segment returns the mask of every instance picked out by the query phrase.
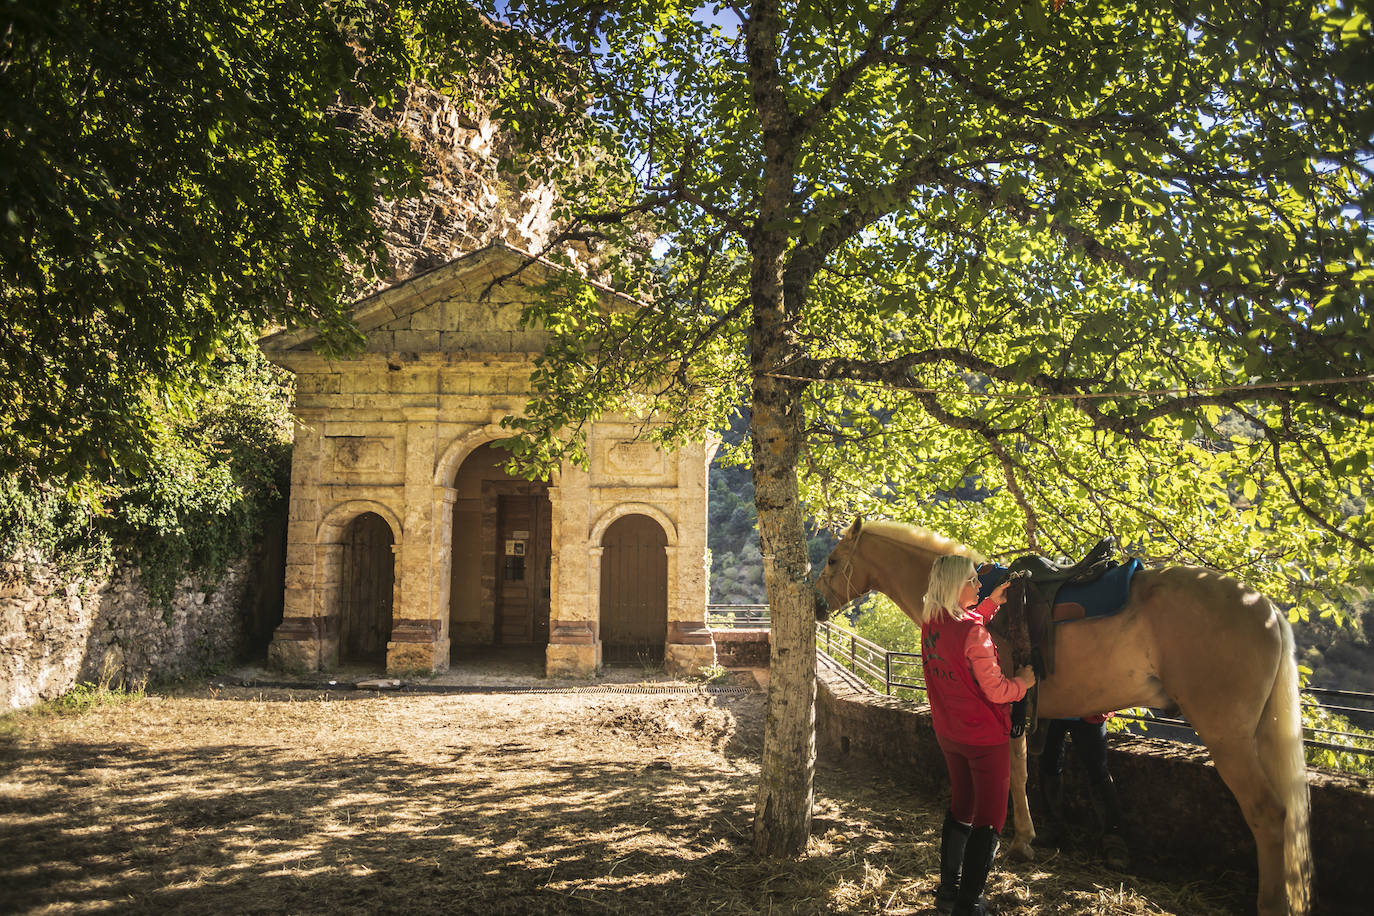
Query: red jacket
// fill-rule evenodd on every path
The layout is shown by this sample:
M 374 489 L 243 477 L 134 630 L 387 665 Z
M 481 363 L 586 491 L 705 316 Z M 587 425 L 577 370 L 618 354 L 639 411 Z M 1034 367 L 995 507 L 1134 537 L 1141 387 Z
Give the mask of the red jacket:
M 1022 682 L 1002 676 L 995 648 L 982 622 L 995 614 L 998 607 L 990 601 L 985 601 L 963 620 L 953 620 L 943 615 L 922 625 L 922 654 L 927 692 L 931 703 L 933 724 L 937 735 L 963 744 L 985 746 L 1007 742 L 1010 731 L 1009 702 L 1023 697 L 1026 689 Z

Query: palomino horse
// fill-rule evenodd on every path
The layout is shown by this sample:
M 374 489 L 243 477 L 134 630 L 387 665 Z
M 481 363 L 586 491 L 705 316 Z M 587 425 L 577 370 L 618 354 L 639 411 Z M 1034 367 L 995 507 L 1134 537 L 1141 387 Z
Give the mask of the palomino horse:
M 1236 798 L 1258 846 L 1259 916 L 1303 916 L 1309 908 L 1311 863 L 1308 835 L 1308 798 L 1292 633 L 1286 618 L 1266 597 L 1213 571 L 1189 566 L 1138 571 L 1126 607 L 1115 615 L 1060 624 L 1056 628 L 1055 672 L 1039 684 L 1038 713 L 1043 718 L 1084 716 L 1131 707 L 1178 707 L 1207 747 L 1219 773 Z M 957 553 L 981 560 L 974 552 L 942 536 L 909 525 L 858 520 L 843 534 L 814 586 L 832 611 L 871 591 L 883 592 L 919 626 L 930 567 L 939 555 Z M 1013 741 L 1013 793 L 1015 836 L 1011 850 L 1027 854 L 1034 835 L 1025 794 L 1025 736 Z

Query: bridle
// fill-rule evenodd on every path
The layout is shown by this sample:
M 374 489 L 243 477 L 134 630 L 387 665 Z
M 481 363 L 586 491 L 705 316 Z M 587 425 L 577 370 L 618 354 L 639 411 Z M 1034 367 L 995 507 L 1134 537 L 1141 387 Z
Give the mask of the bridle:
M 844 579 L 845 591 L 853 592 L 853 555 L 864 532 L 862 526 L 859 531 L 854 537 L 852 544 L 846 554 L 844 567 L 841 573 Z M 862 595 L 855 595 L 839 607 L 831 609 L 829 613 L 833 616 L 850 607 Z

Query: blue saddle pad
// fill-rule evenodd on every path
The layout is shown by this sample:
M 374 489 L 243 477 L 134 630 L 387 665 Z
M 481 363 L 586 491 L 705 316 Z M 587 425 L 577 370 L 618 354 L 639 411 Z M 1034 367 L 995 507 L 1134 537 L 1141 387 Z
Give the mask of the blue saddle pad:
M 978 569 L 977 574 L 980 582 L 978 598 L 979 602 L 987 598 L 995 586 L 1005 579 L 1009 571 L 1009 567 L 988 563 Z
M 1131 579 L 1143 565 L 1139 559 L 1134 558 L 1109 570 L 1100 578 L 1090 583 L 1065 585 L 1058 590 L 1052 612 L 1053 620 L 1059 622 L 1094 617 L 1110 616 L 1123 609 L 1129 597 Z M 986 598 L 993 588 L 1004 579 L 1009 571 L 1008 567 L 990 564 L 978 570 L 980 583 L 979 600 Z
M 1134 558 L 1109 570 L 1100 578 L 1090 583 L 1065 585 L 1058 590 L 1051 616 L 1056 623 L 1084 618 L 1109 616 L 1123 609 L 1129 597 L 1130 584 L 1134 574 L 1144 566 L 1139 559 Z

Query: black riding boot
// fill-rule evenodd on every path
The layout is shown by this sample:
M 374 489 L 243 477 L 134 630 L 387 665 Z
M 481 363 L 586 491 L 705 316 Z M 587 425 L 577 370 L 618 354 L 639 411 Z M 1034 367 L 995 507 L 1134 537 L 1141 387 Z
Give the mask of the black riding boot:
M 1057 847 L 1065 842 L 1066 834 L 1063 781 L 1062 774 L 1042 769 L 1039 775 L 1038 789 L 1042 806 L 1042 817 L 1036 827 L 1035 845 Z
M 985 901 L 981 895 L 986 883 L 998 846 L 997 830 L 991 826 L 980 826 L 971 830 L 966 846 L 961 877 L 952 916 L 985 916 L 989 912 Z
M 941 913 L 950 913 L 954 905 L 967 843 L 972 827 L 958 821 L 951 812 L 947 811 L 942 830 L 940 883 L 935 894 L 935 907 Z
M 1123 818 L 1119 800 L 1113 781 L 1109 775 L 1102 781 L 1093 781 L 1090 787 L 1090 798 L 1101 829 L 1102 841 L 1102 851 L 1108 865 L 1116 869 L 1127 869 L 1130 864 L 1130 854 L 1123 830 Z

